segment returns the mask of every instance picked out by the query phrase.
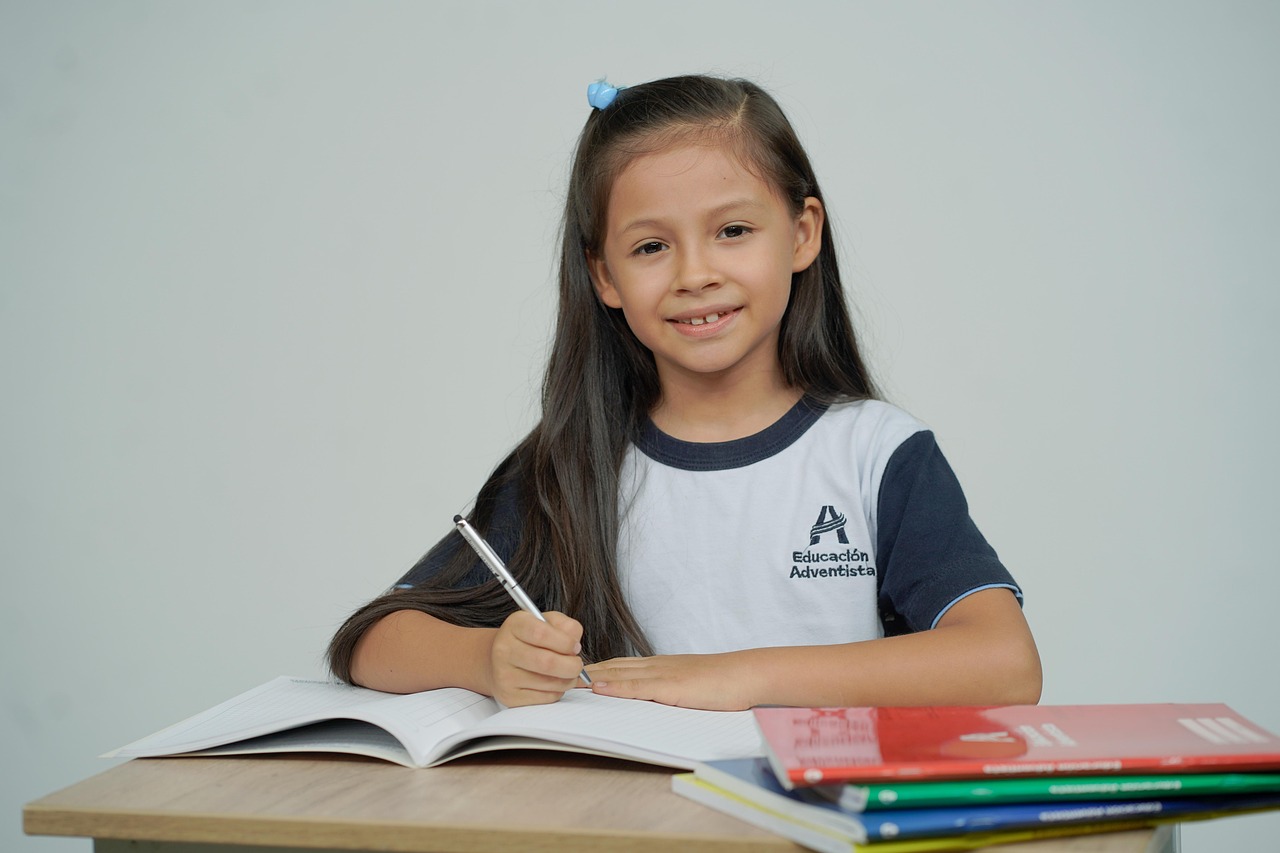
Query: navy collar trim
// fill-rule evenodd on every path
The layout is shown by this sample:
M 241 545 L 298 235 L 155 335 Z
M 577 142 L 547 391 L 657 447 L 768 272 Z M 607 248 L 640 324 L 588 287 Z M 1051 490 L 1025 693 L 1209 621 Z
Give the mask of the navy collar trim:
M 675 438 L 659 430 L 650 419 L 646 419 L 634 441 L 635 446 L 644 454 L 657 462 L 674 468 L 693 471 L 713 471 L 745 467 L 776 455 L 797 441 L 821 417 L 829 405 L 804 396 L 776 422 L 758 433 L 743 438 L 721 442 L 690 442 Z

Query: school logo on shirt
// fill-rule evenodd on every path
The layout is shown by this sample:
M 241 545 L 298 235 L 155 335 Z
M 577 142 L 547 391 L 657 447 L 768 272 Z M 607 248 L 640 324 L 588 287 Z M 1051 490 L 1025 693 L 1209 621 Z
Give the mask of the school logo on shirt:
M 809 550 L 791 552 L 792 564 L 789 577 L 793 579 L 804 578 L 842 578 L 875 577 L 876 570 L 867 551 L 851 546 L 846 530 L 847 517 L 831 505 L 824 505 L 820 510 L 816 521 L 810 529 Z M 824 536 L 834 532 L 839 545 L 846 546 L 832 551 L 812 550 L 821 544 Z
M 814 546 L 819 544 L 823 535 L 835 531 L 840 544 L 848 544 L 849 542 L 845 529 L 847 518 L 844 514 L 838 512 L 834 506 L 826 505 L 821 508 L 817 520 L 810 530 L 810 546 Z

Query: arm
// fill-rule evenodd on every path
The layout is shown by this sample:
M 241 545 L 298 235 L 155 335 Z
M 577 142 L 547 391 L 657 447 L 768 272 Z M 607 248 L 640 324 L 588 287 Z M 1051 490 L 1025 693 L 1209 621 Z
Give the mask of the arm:
M 327 656 L 337 678 L 384 692 L 405 693 L 455 686 L 489 695 L 508 706 L 554 702 L 579 682 L 582 624 L 557 612 L 545 612 L 545 623 L 521 611 L 510 612 L 513 604 L 462 537 L 450 531 L 386 593 L 354 613 L 335 634 Z M 484 519 L 485 535 L 503 560 L 509 559 L 521 532 L 516 482 L 505 475 L 513 457 L 507 457 L 476 498 L 477 516 Z M 431 614 L 435 613 L 475 627 L 465 627 Z
M 837 706 L 954 704 L 1028 704 L 1038 702 L 1041 688 L 1041 664 L 1031 633 L 1014 595 L 1004 588 L 978 591 L 956 603 L 931 630 L 900 636 L 839 645 L 754 649 L 715 655 L 679 655 L 618 659 L 587 666 L 596 692 L 681 706 L 727 710 L 770 704 L 801 706 Z
M 415 610 L 397 610 L 374 622 L 357 640 L 351 660 L 351 681 L 362 686 L 393 693 L 407 693 L 443 687 L 461 687 L 494 697 L 507 706 L 554 702 L 575 685 L 583 661 L 578 657 L 582 625 L 560 613 L 548 612 L 546 624 L 521 611 L 513 612 L 498 629 L 460 627 Z

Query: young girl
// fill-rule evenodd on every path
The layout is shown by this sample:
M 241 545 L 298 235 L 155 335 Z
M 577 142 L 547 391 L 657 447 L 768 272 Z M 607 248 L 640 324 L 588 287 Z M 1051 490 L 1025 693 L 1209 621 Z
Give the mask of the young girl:
M 599 83 L 575 155 L 564 213 L 557 329 L 543 388 L 542 419 L 481 487 L 471 518 L 547 616 L 545 624 L 518 609 L 457 533 L 446 536 L 397 585 L 352 615 L 330 642 L 329 661 L 338 678 L 397 693 L 458 685 L 490 695 L 507 705 L 553 702 L 577 686 L 584 662 L 596 693 L 706 709 L 744 709 L 756 705 L 1012 704 L 1039 701 L 1040 660 L 1020 607 L 1020 590 L 971 521 L 962 492 L 929 431 L 905 413 L 878 400 L 855 341 L 836 264 L 836 247 L 825 204 L 806 154 L 775 100 L 750 82 L 690 76 L 613 90 Z

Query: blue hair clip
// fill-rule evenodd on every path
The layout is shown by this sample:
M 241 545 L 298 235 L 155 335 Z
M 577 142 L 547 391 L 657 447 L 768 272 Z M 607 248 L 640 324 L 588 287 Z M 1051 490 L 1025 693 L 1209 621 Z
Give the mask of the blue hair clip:
M 589 104 L 596 109 L 604 109 L 612 104 L 618 93 L 618 88 L 608 83 L 603 78 L 588 85 L 587 96 Z

